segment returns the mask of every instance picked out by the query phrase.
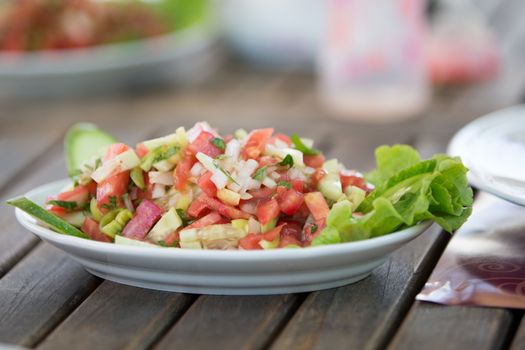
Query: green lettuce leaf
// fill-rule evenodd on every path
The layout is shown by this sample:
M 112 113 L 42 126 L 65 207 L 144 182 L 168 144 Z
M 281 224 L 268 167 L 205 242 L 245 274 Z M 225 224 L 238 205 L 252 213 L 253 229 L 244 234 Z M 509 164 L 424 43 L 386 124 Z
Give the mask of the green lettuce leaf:
M 421 160 L 416 150 L 406 145 L 397 145 L 392 147 L 382 146 L 376 151 L 377 158 L 377 169 L 370 173 L 368 178 L 375 180 L 376 189 L 370 193 L 356 210 L 364 215 L 352 217 L 351 207 L 342 202 L 334 204 L 327 218 L 327 226 L 315 240 L 316 244 L 329 244 L 337 242 L 336 235 L 341 242 L 360 240 L 385 235 L 403 228 L 412 226 L 424 220 L 433 220 L 445 230 L 451 232 L 459 228 L 468 218 L 472 210 L 473 194 L 466 177 L 467 169 L 459 159 L 439 154 L 428 160 Z
M 403 169 L 416 164 L 420 161 L 420 154 L 414 149 L 407 145 L 396 145 L 390 146 L 384 145 L 377 148 L 375 152 L 376 161 L 377 165 L 377 169 L 369 173 L 366 177 L 369 182 L 376 186 L 381 184 L 398 172 Z

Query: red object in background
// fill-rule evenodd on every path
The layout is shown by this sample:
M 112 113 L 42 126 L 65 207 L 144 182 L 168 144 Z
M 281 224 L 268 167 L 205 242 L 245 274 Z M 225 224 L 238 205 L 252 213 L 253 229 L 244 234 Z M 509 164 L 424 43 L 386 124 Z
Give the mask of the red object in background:
M 487 80 L 497 75 L 500 65 L 500 59 L 498 47 L 495 43 L 489 41 L 485 42 L 474 42 L 465 37 L 457 37 L 459 38 L 435 39 L 431 40 L 428 50 L 429 54 L 429 70 L 432 81 L 437 84 L 464 84 Z
M 484 15 L 480 13 L 476 5 L 468 1 L 444 0 L 440 3 L 440 8 L 434 18 L 427 44 L 427 56 L 429 73 L 432 80 L 435 84 L 464 84 L 482 81 L 495 77 L 499 71 L 501 62 L 500 51 L 497 39 L 486 22 Z

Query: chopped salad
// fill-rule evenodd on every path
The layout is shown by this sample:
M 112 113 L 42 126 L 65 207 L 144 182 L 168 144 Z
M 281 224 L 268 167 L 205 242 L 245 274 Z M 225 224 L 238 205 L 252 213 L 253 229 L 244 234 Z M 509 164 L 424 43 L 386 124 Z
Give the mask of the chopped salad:
M 233 249 L 245 250 L 287 248 L 297 248 L 361 240 L 388 234 L 426 220 L 433 220 L 450 232 L 461 226 L 471 213 L 472 191 L 467 182 L 466 169 L 459 158 L 439 155 L 423 161 L 418 152 L 408 145 L 381 146 L 376 151 L 377 169 L 365 175 L 346 167 L 336 159 L 328 159 L 314 147 L 313 141 L 296 135 L 287 136 L 268 127 L 247 132 L 241 129 L 224 136 L 205 122 L 198 122 L 189 131 L 181 127 L 171 134 L 139 143 L 134 148 L 114 140 L 110 135 L 90 124 L 75 125 L 66 136 L 66 153 L 72 184 L 57 195 L 47 199 L 45 210 L 23 197 L 9 202 L 34 216 L 59 232 L 102 242 L 133 245 L 171 247 L 187 249 Z

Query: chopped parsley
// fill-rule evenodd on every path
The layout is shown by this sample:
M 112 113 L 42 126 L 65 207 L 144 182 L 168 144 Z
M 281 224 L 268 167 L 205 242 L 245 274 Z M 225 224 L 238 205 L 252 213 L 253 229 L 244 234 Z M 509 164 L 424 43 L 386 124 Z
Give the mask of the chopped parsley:
M 289 168 L 293 167 L 294 163 L 292 156 L 289 154 L 287 154 L 283 160 L 279 163 L 278 164 L 278 165 L 283 166 L 288 166 Z
M 282 180 L 280 181 L 279 181 L 277 185 L 279 186 L 286 187 L 288 189 L 289 189 L 293 186 L 287 181 Z
M 297 134 L 294 134 L 291 136 L 291 140 L 295 148 L 296 149 L 300 151 L 305 155 L 317 155 L 321 152 L 320 151 L 316 149 L 310 148 L 305 145 Z
M 178 241 L 174 241 L 171 245 L 168 245 L 164 240 L 160 240 L 159 242 L 158 240 L 158 243 L 160 246 L 169 248 L 170 247 L 176 247 L 176 246 L 178 243 Z
M 117 200 L 116 196 L 109 196 L 109 204 L 103 204 L 102 207 L 106 209 L 111 210 L 117 209 Z
M 219 149 L 224 151 L 226 149 L 226 145 L 224 140 L 222 138 L 216 137 L 210 141 L 215 147 L 219 148 Z
M 318 228 L 318 225 L 317 224 L 313 224 L 311 227 L 311 230 L 310 230 L 312 234 L 316 232 L 317 232 Z
M 264 165 L 266 166 L 264 166 L 260 168 L 254 173 L 253 178 L 255 180 L 259 181 L 263 181 L 265 177 L 268 166 Z
M 156 148 L 148 153 L 142 158 L 141 163 L 141 168 L 145 171 L 149 171 L 154 164 L 161 161 L 168 159 L 177 154 L 179 147 L 172 145 L 163 145 Z
M 189 225 L 192 221 L 183 209 L 177 208 L 176 211 L 182 222 L 182 226 L 185 227 Z
M 76 207 L 77 209 L 77 202 L 73 201 L 68 201 L 54 200 L 50 200 L 46 203 L 48 204 L 56 206 L 63 208 L 67 210 L 74 210 Z

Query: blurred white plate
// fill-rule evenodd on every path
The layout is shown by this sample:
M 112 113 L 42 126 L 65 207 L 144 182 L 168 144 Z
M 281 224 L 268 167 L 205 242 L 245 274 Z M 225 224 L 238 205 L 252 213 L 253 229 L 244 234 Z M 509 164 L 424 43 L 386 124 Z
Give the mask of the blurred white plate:
M 80 92 L 90 92 L 99 93 L 161 82 L 184 84 L 200 81 L 214 71 L 220 61 L 219 48 L 212 26 L 208 24 L 200 24 L 186 29 L 151 38 L 130 42 L 102 45 L 87 48 L 50 51 L 41 51 L 18 54 L 0 53 L 0 96 L 29 96 L 68 95 Z
M 472 185 L 480 189 L 520 205 L 525 205 L 525 105 L 519 105 L 491 113 L 470 123 L 464 127 L 453 137 L 448 149 L 449 154 L 461 157 L 464 163 L 469 169 L 468 178 Z
M 240 251 L 194 250 L 174 248 L 125 246 L 105 243 L 59 234 L 41 225 L 34 218 L 16 208 L 16 216 L 19 222 L 42 239 L 68 253 L 94 275 L 116 282 L 146 288 L 179 292 L 213 294 L 237 295 L 289 293 L 311 291 L 336 287 L 352 283 L 363 279 L 386 260 L 389 254 L 420 234 L 430 226 L 430 222 L 426 222 L 413 227 L 380 237 L 362 241 L 302 249 L 281 249 L 265 251 Z M 48 196 L 56 194 L 67 184 L 68 180 L 46 184 L 31 191 L 26 196 L 37 203 L 42 204 Z

